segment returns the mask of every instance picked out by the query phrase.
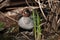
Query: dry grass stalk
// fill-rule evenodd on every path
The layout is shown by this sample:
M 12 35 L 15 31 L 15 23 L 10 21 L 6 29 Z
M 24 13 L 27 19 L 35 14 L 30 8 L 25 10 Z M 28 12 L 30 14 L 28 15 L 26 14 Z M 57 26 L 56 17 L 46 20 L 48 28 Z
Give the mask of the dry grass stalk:
M 42 9 L 41 5 L 40 0 L 36 1 L 38 0 L 34 0 L 39 4 L 40 11 L 41 9 L 42 14 L 45 19 L 46 21 L 47 19 Z

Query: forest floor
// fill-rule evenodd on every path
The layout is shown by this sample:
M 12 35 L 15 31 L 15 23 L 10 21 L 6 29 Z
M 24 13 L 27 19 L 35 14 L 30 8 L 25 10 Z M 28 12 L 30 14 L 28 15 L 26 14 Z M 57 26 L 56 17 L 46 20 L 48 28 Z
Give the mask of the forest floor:
M 21 8 L 20 7 L 17 7 L 17 8 L 15 7 L 15 8 L 11 8 L 9 9 L 8 7 L 7 10 L 2 9 L 0 13 L 0 40 L 35 40 L 35 38 L 34 38 L 34 32 L 33 32 L 33 29 L 32 30 L 26 30 L 19 27 L 18 23 L 17 23 L 20 18 L 23 17 L 20 14 L 18 14 L 19 13 L 19 11 Z M 38 10 L 39 14 L 42 20 L 41 20 L 41 24 L 42 24 L 41 29 L 42 30 L 41 40 L 60 40 L 60 1 L 53 1 L 52 4 L 49 6 L 49 4 L 47 3 L 47 1 L 41 1 L 43 7 L 42 9 L 43 9 L 44 15 L 42 13 L 41 11 L 40 8 L 37 8 L 33 10 Z M 25 8 L 25 7 L 22 7 L 22 8 Z M 51 8 L 50 8 L 51 5 Z M 11 9 L 13 9 L 11 10 Z M 7 10 L 9 10 L 7 11 Z M 46 15 L 44 16 L 44 15 Z

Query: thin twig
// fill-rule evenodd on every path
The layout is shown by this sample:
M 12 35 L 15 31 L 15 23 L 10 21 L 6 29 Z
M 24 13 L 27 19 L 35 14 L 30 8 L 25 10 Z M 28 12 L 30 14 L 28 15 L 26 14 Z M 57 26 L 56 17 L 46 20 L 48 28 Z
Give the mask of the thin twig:
M 48 0 L 49 7 L 51 8 L 51 1 L 53 0 Z
M 57 22 L 57 25 L 60 21 L 60 18 Z
M 27 5 L 30 6 L 30 5 L 27 0 L 26 1 Z
M 4 15 L 4 13 L 0 11 L 1 14 L 6 17 L 16 22 L 18 22 L 18 21 L 6 15 Z
M 42 9 L 41 5 L 40 0 L 37 1 L 35 0 L 39 5 L 40 11 L 41 9 L 42 14 L 45 19 L 46 21 L 47 19 Z
M 28 36 L 21 32 L 21 34 L 25 36 L 28 40 L 30 40 L 30 38 Z
M 45 24 L 47 23 L 45 22 L 43 23 L 41 23 L 40 26 L 44 25 Z
M 1 3 L 0 4 L 0 9 L 3 8 L 3 7 L 9 5 L 7 4 L 9 1 L 10 0 L 6 0 Z

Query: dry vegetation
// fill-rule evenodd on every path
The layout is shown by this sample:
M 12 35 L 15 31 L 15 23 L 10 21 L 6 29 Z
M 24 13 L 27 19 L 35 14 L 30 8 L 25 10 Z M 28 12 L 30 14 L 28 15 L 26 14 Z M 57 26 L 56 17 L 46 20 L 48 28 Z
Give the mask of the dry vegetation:
M 60 40 L 60 0 L 32 0 L 34 1 L 30 0 L 27 0 L 23 1 L 25 0 L 21 1 L 21 3 L 18 2 L 17 4 L 15 1 L 15 3 L 13 3 L 13 1 L 11 6 L 11 2 L 6 0 L 7 1 L 1 2 L 0 0 L 0 33 L 1 37 L 0 35 L 0 40 Z M 41 32 L 37 32 L 37 33 L 38 34 L 35 34 L 36 30 L 31 29 L 33 30 L 25 30 L 21 28 L 19 28 L 18 23 L 17 23 L 20 17 L 21 18 L 22 17 L 19 13 L 20 10 L 27 8 L 33 12 L 32 13 L 34 12 L 31 10 L 34 10 L 35 13 L 36 9 L 39 15 L 40 19 L 41 23 L 40 21 Z M 39 38 L 37 37 L 39 36 L 34 37 L 35 35 L 39 35 L 38 33 L 42 33 L 41 34 Z M 5 4 L 7 5 L 3 5 L 4 4 Z M 7 3 L 8 3 L 9 4 L 7 4 Z M 16 3 L 16 4 L 15 6 L 15 4 Z M 12 7 L 12 5 L 13 5 L 13 6 Z M 10 13 L 10 14 L 9 15 L 9 13 Z M 38 19 L 39 19 L 39 18 L 38 17 Z M 2 25 L 3 25 L 3 26 L 2 27 Z M 40 31 L 40 30 L 39 29 L 39 31 Z

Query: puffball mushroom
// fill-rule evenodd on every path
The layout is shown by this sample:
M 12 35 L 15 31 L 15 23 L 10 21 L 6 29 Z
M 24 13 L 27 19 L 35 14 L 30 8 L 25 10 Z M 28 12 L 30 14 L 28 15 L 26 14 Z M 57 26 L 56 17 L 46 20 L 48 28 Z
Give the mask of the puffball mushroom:
M 25 9 L 21 11 L 22 17 L 19 19 L 18 24 L 21 28 L 30 30 L 31 29 L 33 28 L 33 21 L 30 17 L 30 11 L 27 9 Z M 27 11 L 28 11 L 28 12 L 27 13 Z
M 18 24 L 21 28 L 26 29 L 32 29 L 33 27 L 33 21 L 28 17 L 21 17 L 23 18 L 19 19 Z

